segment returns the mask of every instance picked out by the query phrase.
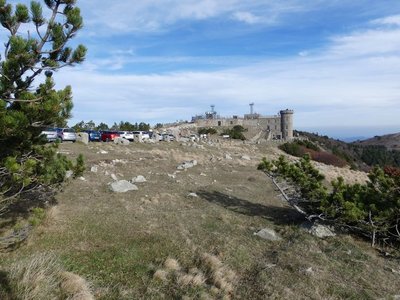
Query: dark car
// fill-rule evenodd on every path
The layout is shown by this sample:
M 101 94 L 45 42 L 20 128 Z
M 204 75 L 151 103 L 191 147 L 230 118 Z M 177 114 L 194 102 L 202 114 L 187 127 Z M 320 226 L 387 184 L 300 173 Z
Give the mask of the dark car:
M 85 130 L 84 132 L 88 133 L 89 139 L 89 141 L 100 141 L 101 139 L 101 133 L 99 131 L 91 130 Z
M 116 131 L 103 131 L 101 134 L 101 140 L 104 142 L 113 141 L 115 138 L 120 136 L 118 132 Z

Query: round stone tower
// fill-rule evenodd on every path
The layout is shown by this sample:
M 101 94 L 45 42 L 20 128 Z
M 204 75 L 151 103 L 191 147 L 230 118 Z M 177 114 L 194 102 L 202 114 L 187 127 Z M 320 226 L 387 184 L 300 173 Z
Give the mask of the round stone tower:
M 289 140 L 293 138 L 293 116 L 294 112 L 293 110 L 285 109 L 287 110 L 282 110 L 280 111 L 281 121 L 281 127 L 282 139 L 287 140 Z

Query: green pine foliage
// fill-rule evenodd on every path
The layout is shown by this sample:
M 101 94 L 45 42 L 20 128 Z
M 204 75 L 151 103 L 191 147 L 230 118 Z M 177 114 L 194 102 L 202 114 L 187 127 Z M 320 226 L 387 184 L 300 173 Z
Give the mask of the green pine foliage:
M 308 215 L 319 215 L 324 219 L 333 222 L 337 225 L 342 226 L 371 239 L 373 245 L 379 242 L 386 245 L 395 246 L 399 251 L 400 247 L 400 171 L 394 168 L 383 169 L 376 167 L 368 174 L 369 180 L 366 184 L 348 184 L 340 177 L 333 181 L 330 185 L 324 184 L 324 177 L 311 163 L 310 158 L 307 154 L 297 162 L 291 163 L 283 155 L 277 160 L 269 161 L 264 158 L 257 168 L 275 176 L 280 176 L 291 182 L 298 188 L 301 198 L 307 202 L 304 208 Z
M 86 49 L 83 45 L 79 45 L 74 49 L 66 45 L 84 25 L 76 1 L 68 0 L 55 0 L 44 1 L 45 7 L 38 1 L 32 1 L 29 7 L 22 4 L 13 5 L 4 0 L 0 0 L 0 23 L 8 37 L 5 43 L 4 53 L 1 57 L 0 64 L 0 211 L 4 210 L 8 199 L 15 197 L 22 192 L 31 190 L 39 186 L 47 186 L 57 184 L 63 181 L 67 170 L 73 170 L 78 174 L 82 170 L 80 158 L 75 165 L 64 156 L 57 154 L 57 144 L 46 146 L 44 138 L 39 136 L 43 128 L 53 126 L 64 127 L 73 107 L 71 86 L 59 90 L 55 90 L 55 83 L 52 77 L 54 72 L 63 67 L 82 63 L 86 54 Z M 27 24 L 36 29 L 28 33 L 20 32 L 22 24 Z M 42 13 L 45 8 L 51 12 Z
M 244 132 L 247 130 L 242 126 L 240 125 L 236 125 L 231 129 L 225 129 L 222 133 L 221 135 L 228 135 L 233 139 L 245 140 L 246 139 L 243 133 Z
M 211 127 L 209 128 L 203 127 L 205 128 L 199 128 L 198 130 L 198 134 L 216 134 L 217 132 L 217 130 L 216 129 Z

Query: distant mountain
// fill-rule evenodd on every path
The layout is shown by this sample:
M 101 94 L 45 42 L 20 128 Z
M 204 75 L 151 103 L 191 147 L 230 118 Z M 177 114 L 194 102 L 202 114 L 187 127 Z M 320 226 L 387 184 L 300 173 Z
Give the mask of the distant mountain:
M 349 143 L 359 141 L 365 140 L 369 138 L 370 137 L 364 136 L 353 136 L 355 137 L 351 137 L 339 138 L 339 139 L 347 143 Z
M 396 133 L 392 134 L 389 134 L 380 136 L 376 136 L 372 138 L 360 141 L 357 141 L 353 143 L 356 144 L 364 146 L 383 146 L 387 148 L 389 150 L 400 150 L 400 133 Z

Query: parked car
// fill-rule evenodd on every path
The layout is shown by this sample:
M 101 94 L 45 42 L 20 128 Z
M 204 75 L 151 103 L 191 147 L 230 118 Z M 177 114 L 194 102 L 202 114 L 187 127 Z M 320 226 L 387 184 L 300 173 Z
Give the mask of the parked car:
M 103 131 L 101 134 L 101 140 L 104 142 L 113 141 L 115 138 L 120 136 L 118 132 L 116 131 Z
M 174 135 L 172 134 L 164 134 L 162 135 L 163 137 L 163 141 L 175 141 L 176 139 Z
M 134 140 L 134 136 L 133 132 L 129 131 L 119 131 L 118 133 L 120 137 L 124 138 L 128 140 L 132 141 Z
M 84 132 L 88 133 L 89 137 L 89 141 L 100 141 L 101 139 L 101 133 L 99 131 L 91 130 L 85 130 Z
M 46 136 L 48 142 L 55 142 L 58 138 L 58 133 L 57 128 L 45 128 L 41 133 L 40 135 L 42 135 Z
M 76 134 L 74 130 L 75 129 L 69 128 L 60 128 L 57 130 L 58 134 L 58 138 L 61 142 L 65 141 L 69 141 L 76 142 Z

